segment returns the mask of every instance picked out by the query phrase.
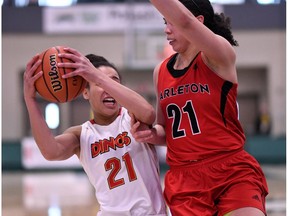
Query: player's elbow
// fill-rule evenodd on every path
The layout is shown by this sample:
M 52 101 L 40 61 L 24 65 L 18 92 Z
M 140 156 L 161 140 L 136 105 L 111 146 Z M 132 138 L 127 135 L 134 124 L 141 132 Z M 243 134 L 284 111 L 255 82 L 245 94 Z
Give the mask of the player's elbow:
M 59 160 L 57 155 L 46 152 L 42 152 L 43 157 L 48 161 L 55 161 Z
M 142 121 L 149 125 L 152 125 L 155 121 L 156 117 L 156 113 L 153 107 L 151 107 L 153 106 L 149 107 L 145 113 L 145 119 Z
M 147 105 L 142 106 L 133 112 L 132 112 L 136 119 L 136 120 L 148 125 L 152 125 L 155 121 L 156 117 L 156 114 L 154 109 L 153 106 L 147 103 Z
M 61 155 L 60 151 L 56 151 L 51 149 L 41 149 L 41 153 L 44 158 L 48 161 L 56 161 L 63 160 L 63 156 Z

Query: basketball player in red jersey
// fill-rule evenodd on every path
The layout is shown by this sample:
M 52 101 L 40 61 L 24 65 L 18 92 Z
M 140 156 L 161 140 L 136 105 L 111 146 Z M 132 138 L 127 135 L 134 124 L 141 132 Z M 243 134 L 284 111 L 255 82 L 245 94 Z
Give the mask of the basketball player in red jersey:
M 154 80 L 157 93 L 157 122 L 152 129 L 143 130 L 143 125 L 135 121 L 132 130 L 133 136 L 139 141 L 144 141 L 156 144 L 167 144 L 167 162 L 170 168 L 165 177 L 165 187 L 164 194 L 167 203 L 173 216 L 261 216 L 266 215 L 265 204 L 265 197 L 269 194 L 265 177 L 257 161 L 243 149 L 245 141 L 245 136 L 238 119 L 237 92 L 236 56 L 233 47 L 238 45 L 230 30 L 230 20 L 222 14 L 215 14 L 209 0 L 150 0 L 164 17 L 166 26 L 165 31 L 168 41 L 176 53 L 165 60 L 154 69 Z

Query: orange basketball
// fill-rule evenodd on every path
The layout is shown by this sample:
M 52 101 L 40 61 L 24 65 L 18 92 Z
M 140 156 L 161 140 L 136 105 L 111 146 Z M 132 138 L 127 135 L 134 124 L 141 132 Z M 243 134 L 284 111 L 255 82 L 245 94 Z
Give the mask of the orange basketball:
M 76 76 L 64 79 L 63 80 L 62 75 L 73 71 L 73 69 L 62 68 L 58 68 L 57 65 L 58 62 L 69 62 L 68 59 L 58 57 L 58 53 L 64 53 L 63 46 L 56 46 L 47 49 L 40 54 L 40 58 L 42 59 L 42 63 L 36 70 L 35 74 L 43 70 L 43 75 L 36 81 L 35 86 L 37 91 L 44 99 L 48 101 L 53 102 L 63 103 L 71 101 L 81 94 L 86 85 L 86 80 L 80 76 Z

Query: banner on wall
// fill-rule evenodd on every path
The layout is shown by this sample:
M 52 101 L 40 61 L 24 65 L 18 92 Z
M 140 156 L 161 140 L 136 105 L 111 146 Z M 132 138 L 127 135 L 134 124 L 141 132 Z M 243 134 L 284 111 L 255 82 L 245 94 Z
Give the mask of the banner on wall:
M 132 27 L 137 28 L 146 29 L 144 28 L 163 30 L 164 24 L 162 16 L 151 4 L 139 3 L 135 4 L 98 4 L 80 5 L 62 8 L 54 7 L 49 7 L 43 8 L 43 29 L 44 33 L 53 33 L 57 34 L 70 33 L 112 33 L 123 32 Z

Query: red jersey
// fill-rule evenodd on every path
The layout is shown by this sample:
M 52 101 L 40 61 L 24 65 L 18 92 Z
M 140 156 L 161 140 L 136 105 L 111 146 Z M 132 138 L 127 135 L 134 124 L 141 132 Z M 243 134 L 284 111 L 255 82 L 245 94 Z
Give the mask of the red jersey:
M 176 54 L 165 60 L 160 67 L 157 86 L 159 103 L 165 119 L 165 125 L 167 148 L 167 163 L 171 166 L 176 166 L 188 164 L 192 161 L 205 159 L 223 152 L 227 152 L 243 148 L 245 141 L 245 136 L 238 118 L 238 108 L 236 100 L 237 94 L 237 87 L 238 85 L 223 79 L 210 69 L 203 61 L 200 52 L 186 69 L 180 70 L 172 69 L 176 59 Z

